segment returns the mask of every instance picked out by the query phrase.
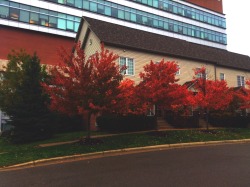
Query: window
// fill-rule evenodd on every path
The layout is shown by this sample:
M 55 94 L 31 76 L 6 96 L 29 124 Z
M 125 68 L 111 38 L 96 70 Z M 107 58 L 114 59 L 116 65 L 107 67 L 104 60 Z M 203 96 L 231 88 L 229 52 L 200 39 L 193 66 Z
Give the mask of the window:
M 75 21 L 74 27 L 74 31 L 77 32 L 80 24 L 76 22 Z
M 40 14 L 40 25 L 47 26 L 49 26 L 48 16 L 46 15 L 44 15 Z
M 67 25 L 66 30 L 71 31 L 75 30 L 74 29 L 74 22 L 73 21 L 74 17 L 70 15 L 67 15 Z
M 153 5 L 154 7 L 158 7 L 158 0 L 153 0 Z
M 134 75 L 134 60 L 132 58 L 120 57 L 119 62 L 120 67 L 126 66 L 128 68 L 122 72 L 126 75 Z
M 83 2 L 83 9 L 89 10 L 89 5 L 90 7 L 89 2 L 85 1 L 83 1 Z
M 237 76 L 237 86 L 240 87 L 240 86 L 244 87 L 245 85 L 245 77 L 243 76 Z
M 180 67 L 181 66 L 177 65 L 178 70 L 176 71 L 176 75 L 180 75 Z
M 17 20 L 19 20 L 19 10 L 15 8 L 10 8 L 10 19 Z
M 225 80 L 225 74 L 224 73 L 220 73 L 220 80 Z
M 131 14 L 131 20 L 132 22 L 136 22 L 136 14 L 132 13 Z
M 122 10 L 118 10 L 118 18 L 123 19 L 125 18 L 125 12 Z
M 64 29 L 65 31 L 66 27 L 66 20 L 61 18 L 58 18 L 58 26 L 56 26 L 60 29 Z
M 49 17 L 49 26 L 55 28 L 57 27 L 57 19 L 54 17 Z
M 196 78 L 203 78 L 203 79 L 207 79 L 207 69 L 206 72 L 201 72 L 201 68 L 196 68 L 196 72 L 199 72 L 199 73 L 196 74 Z M 199 71 L 200 71 L 200 72 Z
M 70 6 L 75 6 L 74 1 L 75 0 L 66 0 L 66 4 Z
M 101 14 L 104 14 L 105 11 L 104 6 L 105 5 L 99 4 L 98 5 L 97 12 Z
M 20 21 L 24 22 L 29 23 L 30 19 L 29 16 L 29 12 L 24 10 L 20 10 Z
M 111 16 L 111 7 L 105 7 L 104 12 L 105 15 L 110 16 Z
M 97 12 L 97 4 L 92 2 L 90 2 L 90 11 L 95 12 Z
M 153 0 L 148 0 L 148 5 L 153 6 Z
M 184 5 L 180 3 L 175 2 L 172 0 L 128 0 L 130 1 L 134 1 L 139 2 L 139 3 L 148 5 L 152 7 L 152 6 L 156 8 L 165 10 L 165 11 L 169 12 L 193 19 L 211 24 L 211 25 L 215 25 L 220 27 L 225 28 L 225 18 L 218 16 L 216 16 L 212 14 L 205 11 L 202 11 L 195 8 L 192 8 L 186 5 Z M 220 21 L 221 23 L 218 22 Z
M 130 12 L 125 11 L 125 20 L 128 20 L 129 22 L 130 18 Z
M 118 9 L 117 8 L 113 8 L 112 6 L 111 11 L 111 16 L 114 17 L 118 18 Z
M 39 22 L 39 15 L 36 13 L 30 13 L 30 22 L 28 23 L 33 24 L 38 24 Z
M 0 17 L 3 18 L 7 18 L 9 15 L 9 8 L 8 7 L 0 6 Z
M 75 2 L 75 6 L 78 8 L 82 8 L 82 1 L 76 0 Z

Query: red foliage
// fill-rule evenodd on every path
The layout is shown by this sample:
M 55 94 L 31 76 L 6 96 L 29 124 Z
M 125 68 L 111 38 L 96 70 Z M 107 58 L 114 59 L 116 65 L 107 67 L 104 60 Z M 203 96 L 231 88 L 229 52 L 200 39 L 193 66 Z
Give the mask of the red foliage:
M 229 105 L 233 98 L 233 94 L 232 90 L 228 88 L 226 81 L 214 80 L 208 80 L 206 76 L 206 68 L 204 67 L 198 70 L 195 70 L 195 75 L 200 75 L 195 77 L 194 77 L 193 81 L 194 83 L 194 87 L 197 92 L 197 93 L 194 97 L 195 105 L 201 107 L 202 109 L 213 110 L 222 110 L 226 109 Z
M 140 92 L 145 101 L 151 105 L 155 105 L 158 107 L 168 109 L 176 109 L 182 106 L 189 103 L 188 97 L 189 93 L 186 88 L 177 84 L 178 80 L 176 77 L 176 72 L 178 71 L 178 67 L 176 63 L 163 60 L 157 64 L 151 61 L 148 65 L 144 66 L 144 72 L 139 74 L 142 79 L 141 83 L 139 84 Z
M 250 108 L 250 80 L 247 80 L 246 82 L 246 86 L 248 87 L 242 87 L 234 89 L 234 95 L 237 101 L 238 106 L 239 104 L 240 109 L 245 109 Z
M 116 107 L 117 107 L 116 111 L 122 114 L 145 114 L 147 110 L 147 106 L 140 97 L 140 96 L 138 93 L 138 88 L 132 80 L 127 78 L 121 82 L 120 87 L 119 85 L 120 92 L 117 98 L 117 100 Z
M 49 84 L 43 84 L 43 86 L 51 98 L 50 109 L 58 111 L 70 115 L 84 115 L 88 114 L 88 118 L 90 118 L 91 114 L 103 111 L 112 111 L 114 104 L 119 93 L 119 86 L 123 77 L 121 73 L 122 69 L 120 69 L 116 62 L 118 56 L 105 49 L 103 45 L 101 47 L 101 52 L 97 52 L 88 59 L 86 60 L 84 51 L 80 48 L 82 43 L 78 42 L 75 47 L 74 55 L 62 48 L 59 52 L 59 56 L 61 57 L 61 61 L 58 65 L 53 67 L 50 71 L 52 77 Z

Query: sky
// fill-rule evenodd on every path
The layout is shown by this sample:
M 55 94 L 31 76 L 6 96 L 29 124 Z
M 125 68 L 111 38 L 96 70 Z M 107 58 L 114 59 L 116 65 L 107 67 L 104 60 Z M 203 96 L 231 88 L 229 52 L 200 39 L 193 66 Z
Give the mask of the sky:
M 248 0 L 223 0 L 223 10 L 225 15 L 226 13 L 227 33 L 227 50 L 230 51 L 250 56 L 250 10 L 249 12 L 250 6 L 250 1 Z

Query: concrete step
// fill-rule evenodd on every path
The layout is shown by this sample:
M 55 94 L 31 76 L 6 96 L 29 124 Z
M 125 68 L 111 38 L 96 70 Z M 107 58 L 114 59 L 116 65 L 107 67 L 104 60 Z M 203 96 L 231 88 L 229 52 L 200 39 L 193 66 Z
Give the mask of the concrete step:
M 199 119 L 199 127 L 202 128 L 207 128 L 207 123 L 205 119 Z M 212 127 L 209 123 L 208 126 L 210 129 Z
M 157 118 L 157 128 L 158 130 L 165 129 L 169 129 L 174 128 L 169 124 L 162 118 Z

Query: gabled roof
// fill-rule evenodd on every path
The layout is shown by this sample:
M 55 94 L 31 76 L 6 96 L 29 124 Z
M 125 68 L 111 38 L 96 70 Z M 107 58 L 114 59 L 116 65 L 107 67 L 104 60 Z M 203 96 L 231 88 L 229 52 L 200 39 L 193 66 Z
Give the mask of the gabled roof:
M 139 30 L 98 20 L 90 18 L 84 17 L 83 19 L 87 21 L 91 30 L 92 30 L 103 43 L 107 45 L 127 48 L 153 53 L 189 59 L 210 63 L 220 66 L 243 70 L 250 71 L 250 57 L 248 56 L 230 52 L 226 50 L 210 47 L 189 42 L 183 40 L 161 35 Z

